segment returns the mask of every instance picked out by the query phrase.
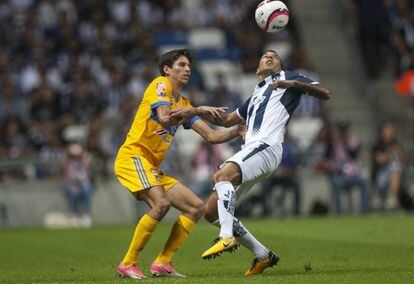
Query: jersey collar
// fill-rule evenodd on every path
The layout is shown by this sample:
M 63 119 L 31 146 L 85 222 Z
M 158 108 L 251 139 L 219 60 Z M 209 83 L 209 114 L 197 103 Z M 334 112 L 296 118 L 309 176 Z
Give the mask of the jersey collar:
M 280 73 L 281 71 L 275 73 L 270 76 L 269 76 L 259 83 L 257 86 L 260 88 L 269 83 L 273 81 L 275 81 L 279 79 L 280 77 Z

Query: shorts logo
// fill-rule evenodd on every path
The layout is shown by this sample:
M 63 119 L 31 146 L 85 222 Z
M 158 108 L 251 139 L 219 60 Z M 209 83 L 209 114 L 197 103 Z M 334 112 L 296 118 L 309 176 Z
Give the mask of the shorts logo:
M 169 132 L 167 130 L 163 129 L 159 130 L 158 130 L 154 132 L 156 134 L 162 137 L 163 141 L 166 143 L 170 143 L 170 139 L 169 141 L 168 136 Z
M 158 97 L 165 98 L 166 96 L 166 84 L 162 82 L 160 83 L 156 83 L 156 94 Z
M 158 173 L 155 169 L 150 169 L 151 175 L 152 173 L 157 182 L 160 182 L 160 179 Z

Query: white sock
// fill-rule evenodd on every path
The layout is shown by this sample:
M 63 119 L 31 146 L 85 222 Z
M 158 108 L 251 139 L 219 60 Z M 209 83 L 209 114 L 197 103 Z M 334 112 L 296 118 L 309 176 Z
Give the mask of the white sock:
M 268 249 L 253 236 L 241 222 L 240 220 L 235 217 L 233 219 L 233 232 L 236 239 L 240 243 L 254 253 L 255 257 L 261 260 L 267 258 L 269 253 L 269 249 Z M 216 226 L 220 228 L 220 222 L 221 221 L 217 220 L 211 223 Z
M 218 212 L 220 223 L 221 230 L 219 236 L 222 238 L 229 238 L 233 237 L 233 221 L 235 206 L 236 197 L 235 196 L 235 191 L 233 186 L 230 182 L 226 181 L 222 181 L 215 184 L 215 188 L 218 195 L 218 199 L 217 203 L 218 207 Z

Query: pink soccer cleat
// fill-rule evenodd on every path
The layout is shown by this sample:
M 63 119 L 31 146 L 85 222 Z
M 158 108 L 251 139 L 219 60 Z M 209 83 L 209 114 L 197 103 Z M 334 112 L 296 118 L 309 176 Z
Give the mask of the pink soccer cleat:
M 153 276 L 160 277 L 166 276 L 169 277 L 186 277 L 186 276 L 177 272 L 173 266 L 171 262 L 165 264 L 157 263 L 153 262 L 150 268 L 150 272 L 151 272 Z
M 124 266 L 121 262 L 118 267 L 117 272 L 119 277 L 126 278 L 137 279 L 137 280 L 141 279 L 145 279 L 146 277 L 140 270 L 136 265 Z

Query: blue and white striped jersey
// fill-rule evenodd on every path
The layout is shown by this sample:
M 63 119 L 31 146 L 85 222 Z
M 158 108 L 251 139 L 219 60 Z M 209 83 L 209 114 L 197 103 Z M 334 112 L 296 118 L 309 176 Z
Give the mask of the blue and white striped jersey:
M 274 90 L 269 86 L 270 83 L 279 80 L 294 80 L 305 83 L 318 84 L 318 82 L 312 80 L 299 73 L 288 71 L 281 71 L 268 77 L 256 86 L 251 97 L 240 107 L 236 110 L 238 115 L 242 118 L 246 120 L 246 126 L 247 128 L 245 140 L 245 145 L 258 141 L 261 141 L 269 145 L 281 144 L 283 140 L 285 129 L 288 122 L 294 111 L 298 105 L 302 94 L 307 94 L 303 90 L 294 88 L 285 89 L 281 88 Z

